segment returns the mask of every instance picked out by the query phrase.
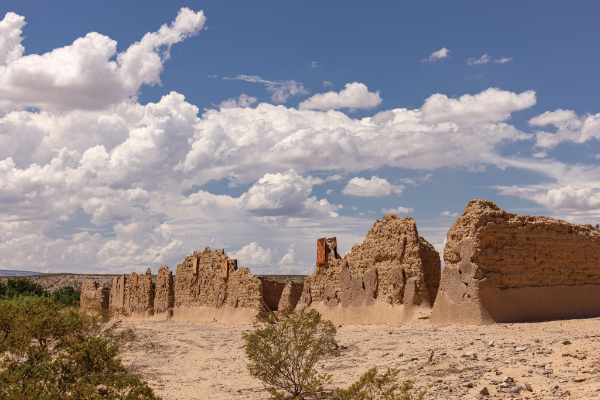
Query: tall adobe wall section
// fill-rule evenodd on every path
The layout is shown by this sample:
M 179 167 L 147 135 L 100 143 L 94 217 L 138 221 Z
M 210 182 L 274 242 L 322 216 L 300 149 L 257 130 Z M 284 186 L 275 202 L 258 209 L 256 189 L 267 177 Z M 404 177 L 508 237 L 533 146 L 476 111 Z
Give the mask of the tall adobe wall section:
M 439 255 L 432 245 L 419 236 L 414 219 L 410 217 L 400 218 L 391 213 L 376 222 L 361 245 L 355 244 L 349 254 L 342 258 L 337 254 L 337 242 L 335 238 L 319 240 L 317 248 L 317 263 L 315 271 L 305 282 L 299 305 L 314 308 L 336 323 L 350 322 L 363 323 L 395 323 L 409 321 L 415 318 L 428 316 L 437 293 L 440 278 L 441 266 Z
M 442 273 L 440 288 L 432 313 L 432 322 L 444 324 L 484 324 L 496 322 L 516 322 L 594 316 L 600 316 L 600 231 L 589 225 L 574 225 L 561 220 L 540 216 L 531 216 L 511 214 L 499 208 L 493 202 L 482 200 L 472 200 L 453 224 L 447 235 L 447 242 L 444 252 L 445 267 Z
M 160 314 L 173 309 L 174 305 L 174 283 L 173 274 L 167 265 L 160 267 L 158 270 L 155 287 L 154 310 L 155 314 Z
M 237 323 L 250 323 L 259 312 L 265 312 L 269 310 L 264 299 L 263 280 L 252 275 L 249 269 L 242 267 L 238 269 L 237 260 L 229 258 L 222 249 L 212 250 L 207 247 L 203 252 L 196 251 L 177 266 L 174 282 L 175 299 L 174 318 L 181 320 L 201 320 Z M 273 290 L 270 290 L 268 296 L 273 296 Z M 270 289 L 276 287 L 268 282 Z
M 113 307 L 123 308 L 134 317 L 141 317 L 152 316 L 154 313 L 154 290 L 152 286 L 152 276 L 149 268 L 145 274 L 138 274 L 134 272 L 129 275 L 124 275 L 113 279 L 113 286 L 110 295 L 110 306 Z
M 93 308 L 98 307 L 105 309 L 109 307 L 110 289 L 106 287 L 102 287 L 99 283 L 94 280 L 90 280 L 85 282 L 82 286 L 80 297 L 80 306 L 82 310 L 91 309 L 93 312 Z
M 177 266 L 174 285 L 175 289 L 175 306 L 196 307 L 202 306 L 219 308 L 225 304 L 227 299 L 227 283 L 229 278 L 237 269 L 237 260 L 229 259 L 222 249 L 212 250 L 208 247 L 202 252 L 196 251 L 191 255 L 186 257 L 184 261 Z

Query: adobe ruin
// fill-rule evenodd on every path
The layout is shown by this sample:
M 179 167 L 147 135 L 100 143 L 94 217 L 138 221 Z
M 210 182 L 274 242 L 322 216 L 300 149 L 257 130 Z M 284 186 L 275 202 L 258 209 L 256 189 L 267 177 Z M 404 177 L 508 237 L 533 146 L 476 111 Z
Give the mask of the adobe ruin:
M 113 285 L 110 294 L 110 307 L 122 308 L 132 316 L 138 318 L 149 317 L 154 315 L 154 290 L 152 284 L 152 276 L 149 267 L 145 274 L 138 274 L 134 272 L 129 275 L 124 275 L 113 279 Z
M 381 221 L 377 220 L 361 245 L 355 244 L 351 252 L 342 258 L 338 255 L 336 238 L 319 239 L 317 243 L 317 260 L 315 272 L 305 281 L 302 295 L 298 305 L 317 309 L 325 318 L 337 323 L 395 323 L 406 322 L 416 318 L 427 318 L 437 294 L 440 279 L 441 265 L 439 255 L 432 245 L 419 235 L 413 217 L 400 218 L 393 214 L 383 216 Z
M 174 282 L 175 296 L 173 315 L 173 319 L 190 320 L 200 320 L 239 323 L 251 322 L 258 313 L 274 311 L 279 309 L 279 304 L 282 300 L 287 284 L 270 278 L 253 276 L 248 268 L 242 267 L 238 269 L 237 260 L 229 258 L 222 249 L 212 250 L 207 247 L 203 252 L 195 251 L 177 266 Z M 302 289 L 293 284 L 285 295 L 285 306 L 295 307 Z
M 516 322 L 600 316 L 600 231 L 590 225 L 574 225 L 561 220 L 540 216 L 519 215 L 508 213 L 488 200 L 471 200 L 448 232 L 444 254 L 445 266 L 442 273 L 440 287 L 433 310 L 431 321 L 438 324 L 487 324 L 497 322 Z
M 111 290 L 110 288 L 101 286 L 99 283 L 93 280 L 90 280 L 83 283 L 81 292 L 80 297 L 80 306 L 82 310 L 92 310 L 97 307 L 103 308 L 105 309 L 109 307 L 109 299 Z
M 155 286 L 154 311 L 154 315 L 158 315 L 164 313 L 170 313 L 167 315 L 172 317 L 175 297 L 173 273 L 170 271 L 169 267 L 165 265 L 160 267 L 158 270 Z

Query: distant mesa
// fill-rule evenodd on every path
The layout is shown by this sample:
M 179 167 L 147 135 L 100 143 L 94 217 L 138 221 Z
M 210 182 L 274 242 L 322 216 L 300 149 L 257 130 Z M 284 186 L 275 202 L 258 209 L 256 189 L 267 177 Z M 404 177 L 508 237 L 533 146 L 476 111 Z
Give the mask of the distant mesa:
M 45 273 L 29 271 L 9 270 L 0 270 L 0 276 L 24 276 L 41 275 Z

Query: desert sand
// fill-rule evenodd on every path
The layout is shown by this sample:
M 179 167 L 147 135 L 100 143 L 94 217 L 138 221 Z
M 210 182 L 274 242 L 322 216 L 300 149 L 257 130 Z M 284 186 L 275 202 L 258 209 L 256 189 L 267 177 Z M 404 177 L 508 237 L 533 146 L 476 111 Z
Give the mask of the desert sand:
M 430 386 L 426 399 L 485 398 L 480 392 L 487 387 L 489 399 L 507 398 L 534 399 L 560 398 L 583 399 L 600 397 L 600 317 L 546 322 L 501 324 L 474 326 L 448 325 L 433 325 L 427 320 L 418 320 L 404 324 L 387 324 L 371 325 L 345 324 L 338 327 L 336 338 L 340 348 L 339 356 L 331 356 L 319 363 L 316 371 L 332 373 L 334 385 L 346 387 L 372 366 L 401 368 L 401 379 L 417 379 L 415 389 Z M 142 340 L 136 349 L 123 354 L 124 363 L 148 382 L 164 400 L 220 399 L 268 399 L 261 382 L 248 375 L 241 337 L 242 332 L 251 330 L 253 326 L 166 320 L 162 322 L 144 320 L 125 322 L 126 326 L 134 327 Z M 514 387 L 520 392 L 504 393 Z

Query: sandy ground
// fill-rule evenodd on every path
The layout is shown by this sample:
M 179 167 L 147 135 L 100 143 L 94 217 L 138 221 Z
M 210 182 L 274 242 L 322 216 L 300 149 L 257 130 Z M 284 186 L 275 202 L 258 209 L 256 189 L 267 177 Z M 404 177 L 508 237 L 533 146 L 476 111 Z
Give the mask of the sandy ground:
M 435 326 L 424 320 L 395 325 L 362 325 L 350 324 L 339 327 L 336 339 L 342 347 L 339 356 L 332 356 L 319 363 L 317 371 L 332 373 L 335 387 L 346 387 L 371 367 L 400 367 L 402 379 L 417 379 L 416 388 L 429 386 L 427 398 L 445 399 L 460 398 L 485 398 L 480 392 L 486 387 L 489 399 L 505 398 L 534 399 L 559 398 L 583 399 L 600 397 L 600 318 L 531 323 L 500 324 L 483 326 Z M 132 321 L 125 324 L 135 328 L 142 339 L 142 346 L 123 355 L 124 363 L 149 382 L 156 392 L 166 400 L 203 399 L 269 399 L 259 381 L 248 375 L 240 334 L 251 329 L 251 325 L 228 325 L 215 323 L 156 321 Z

